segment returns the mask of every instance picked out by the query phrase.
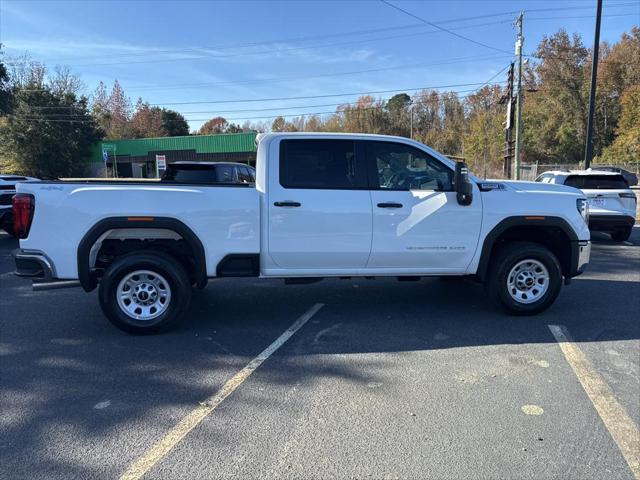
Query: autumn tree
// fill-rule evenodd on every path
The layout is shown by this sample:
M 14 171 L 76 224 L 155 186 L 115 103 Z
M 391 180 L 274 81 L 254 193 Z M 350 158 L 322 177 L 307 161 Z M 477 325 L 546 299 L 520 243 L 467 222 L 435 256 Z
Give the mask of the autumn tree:
M 197 134 L 203 135 L 216 134 L 224 133 L 228 127 L 228 121 L 223 117 L 216 117 L 209 120 L 202 125 Z
M 599 162 L 616 164 L 625 163 L 635 163 L 636 165 L 640 158 L 640 84 L 628 87 L 623 95 L 621 101 L 621 114 L 619 123 L 616 131 L 617 137 L 609 147 L 605 148 L 601 157 L 596 159 Z

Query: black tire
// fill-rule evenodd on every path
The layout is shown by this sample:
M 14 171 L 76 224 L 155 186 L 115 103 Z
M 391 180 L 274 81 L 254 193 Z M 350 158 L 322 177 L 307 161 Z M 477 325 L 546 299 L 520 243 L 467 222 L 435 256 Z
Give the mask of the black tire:
M 158 251 L 133 252 L 116 259 L 105 271 L 99 285 L 99 300 L 101 308 L 110 322 L 118 328 L 128 333 L 139 334 L 155 333 L 165 329 L 174 322 L 182 317 L 188 310 L 191 298 L 191 283 L 185 270 L 179 262 L 169 255 Z M 121 281 L 130 274 L 138 271 L 145 271 L 158 275 L 160 287 L 167 289 L 162 280 L 167 280 L 170 295 L 167 305 L 162 304 L 159 308 L 164 310 L 155 318 L 143 320 L 136 319 L 125 312 L 118 302 L 118 289 Z M 153 274 L 146 277 L 153 279 Z
M 632 231 L 632 227 L 630 226 L 628 227 L 621 228 L 619 229 L 614 231 L 610 234 L 613 240 L 616 241 L 620 242 L 628 240 L 631 235 Z
M 513 315 L 533 315 L 544 311 L 554 302 L 558 295 L 562 284 L 562 271 L 558 259 L 550 250 L 539 244 L 527 242 L 513 242 L 502 246 L 493 258 L 488 272 L 489 276 L 486 284 L 490 296 L 495 303 L 504 310 Z M 519 263 L 526 260 L 533 260 L 543 264 L 548 273 L 548 283 L 544 292 L 537 300 L 515 300 L 509 290 L 508 277 L 512 269 Z M 517 296 L 518 290 L 514 289 L 513 294 Z M 522 303 L 525 301 L 532 301 L 532 303 Z

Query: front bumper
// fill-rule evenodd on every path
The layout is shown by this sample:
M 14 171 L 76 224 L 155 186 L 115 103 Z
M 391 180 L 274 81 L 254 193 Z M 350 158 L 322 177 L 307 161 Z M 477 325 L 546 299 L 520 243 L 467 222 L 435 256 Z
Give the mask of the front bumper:
M 55 266 L 47 256 L 42 252 L 35 250 L 30 250 L 18 249 L 13 251 L 13 255 L 16 266 L 15 275 L 22 277 L 27 277 L 44 281 L 50 281 L 56 278 Z
M 583 273 L 590 260 L 591 246 L 591 242 L 587 240 L 583 241 L 571 241 L 571 269 L 565 277 L 570 278 L 575 277 Z
M 589 229 L 597 231 L 609 231 L 624 228 L 632 227 L 635 223 L 635 219 L 633 216 L 623 215 L 590 215 L 589 220 Z

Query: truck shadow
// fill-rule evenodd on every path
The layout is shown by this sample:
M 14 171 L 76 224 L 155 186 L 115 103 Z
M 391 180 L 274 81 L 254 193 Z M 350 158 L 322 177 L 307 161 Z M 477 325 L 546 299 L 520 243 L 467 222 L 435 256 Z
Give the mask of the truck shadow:
M 210 396 L 315 303 L 320 302 L 326 305 L 260 369 L 269 371 L 268 381 L 282 389 L 307 388 L 327 377 L 365 386 L 377 380 L 372 372 L 393 371 L 394 362 L 382 356 L 359 358 L 357 362 L 317 361 L 318 355 L 402 352 L 507 345 L 547 344 L 556 342 L 546 325 L 564 324 L 577 342 L 621 341 L 640 339 L 637 313 L 640 306 L 640 260 L 636 252 L 630 258 L 603 238 L 594 248 L 592 269 L 563 290 L 551 310 L 534 317 L 513 317 L 497 312 L 486 297 L 482 286 L 469 281 L 443 281 L 436 279 L 399 283 L 393 280 L 330 280 L 314 285 L 283 286 L 280 280 L 235 279 L 211 282 L 205 291 L 195 293 L 188 320 L 166 334 L 143 337 L 125 335 L 104 321 L 94 296 L 75 290 L 53 291 L 35 295 L 23 281 L 4 275 L 11 270 L 6 252 L 14 240 L 0 237 L 0 367 L 2 426 L 0 477 L 14 478 L 38 476 L 53 478 L 117 476 L 173 423 L 199 402 Z M 232 442 L 231 433 L 212 425 L 216 443 Z M 233 395 L 234 403 L 258 402 L 249 395 Z M 263 404 L 265 416 L 279 403 Z M 251 381 L 266 381 L 258 371 Z

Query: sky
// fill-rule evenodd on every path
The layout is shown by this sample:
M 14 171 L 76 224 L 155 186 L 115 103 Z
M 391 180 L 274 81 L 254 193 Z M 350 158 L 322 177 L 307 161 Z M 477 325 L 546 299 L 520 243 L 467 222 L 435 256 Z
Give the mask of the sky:
M 207 119 L 220 115 L 239 125 L 246 120 L 271 122 L 276 115 L 291 116 L 335 111 L 336 104 L 354 102 L 361 94 L 370 92 L 383 99 L 396 93 L 430 87 L 454 90 L 465 96 L 486 82 L 505 81 L 507 65 L 514 57 L 515 19 L 519 11 L 524 11 L 524 53 L 533 53 L 540 39 L 562 28 L 580 34 L 586 46 L 593 45 L 596 0 L 387 0 L 392 6 L 380 0 L 202 1 L 148 0 L 144 1 L 110 1 L 0 0 L 0 38 L 6 58 L 27 54 L 50 67 L 65 64 L 84 81 L 89 95 L 101 80 L 110 88 L 116 78 L 134 103 L 140 97 L 150 103 L 182 112 L 194 131 Z M 622 33 L 640 23 L 640 0 L 604 0 L 601 41 L 616 42 Z

